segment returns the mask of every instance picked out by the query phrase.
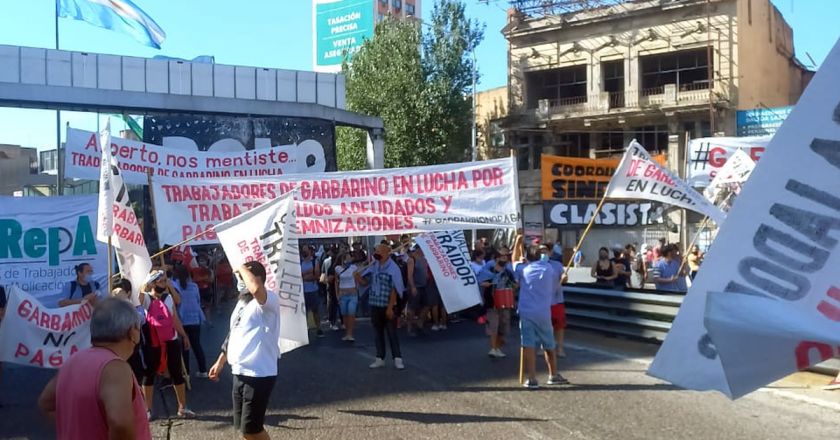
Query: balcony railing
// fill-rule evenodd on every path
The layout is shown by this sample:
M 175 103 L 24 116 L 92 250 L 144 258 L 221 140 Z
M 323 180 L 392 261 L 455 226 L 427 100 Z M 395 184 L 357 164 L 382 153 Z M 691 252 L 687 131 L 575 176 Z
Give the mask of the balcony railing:
M 709 99 L 709 91 L 705 82 L 682 85 L 678 88 L 674 83 L 658 87 L 620 92 L 606 92 L 584 96 L 580 96 L 540 100 L 536 110 L 541 117 L 550 117 L 554 115 L 582 116 L 604 114 L 614 112 L 630 111 L 652 106 L 669 107 L 689 106 L 707 103 Z

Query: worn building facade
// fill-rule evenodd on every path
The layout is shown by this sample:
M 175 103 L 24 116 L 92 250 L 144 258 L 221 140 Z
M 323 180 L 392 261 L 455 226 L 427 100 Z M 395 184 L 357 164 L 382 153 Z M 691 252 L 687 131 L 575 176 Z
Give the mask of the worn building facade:
M 526 221 L 535 222 L 536 212 L 543 213 L 540 185 L 540 158 L 541 154 L 591 158 L 618 157 L 631 140 L 636 139 L 652 153 L 666 153 L 668 167 L 682 175 L 684 171 L 686 138 L 736 134 L 736 111 L 795 105 L 810 75 L 795 58 L 792 29 L 769 0 L 636 0 L 595 8 L 585 8 L 556 15 L 530 15 L 512 9 L 503 32 L 509 43 L 509 115 L 501 121 L 507 145 L 515 150 L 519 160 L 521 200 Z M 654 227 L 616 230 L 600 229 L 593 235 L 588 255 L 595 255 L 598 245 L 655 241 L 655 237 L 675 232 L 673 224 Z M 560 240 L 566 248 L 573 247 L 583 227 L 544 231 L 548 241 Z

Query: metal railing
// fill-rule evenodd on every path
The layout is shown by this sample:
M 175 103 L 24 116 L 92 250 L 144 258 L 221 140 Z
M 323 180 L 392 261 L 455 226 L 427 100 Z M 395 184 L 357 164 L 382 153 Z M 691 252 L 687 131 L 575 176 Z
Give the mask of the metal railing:
M 686 294 L 680 293 L 633 289 L 621 291 L 600 287 L 590 284 L 581 283 L 564 285 L 565 306 L 568 326 L 614 336 L 631 337 L 661 344 L 667 335 Z M 837 375 L 840 370 L 840 359 L 832 359 L 808 369 L 822 374 Z

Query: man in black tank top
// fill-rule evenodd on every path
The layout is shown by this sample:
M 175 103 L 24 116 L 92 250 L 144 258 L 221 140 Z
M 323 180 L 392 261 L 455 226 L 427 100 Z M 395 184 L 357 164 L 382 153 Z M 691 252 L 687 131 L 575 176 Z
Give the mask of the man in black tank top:
M 410 250 L 407 266 L 408 300 L 408 313 L 407 311 L 408 331 L 410 336 L 415 337 L 422 332 L 429 309 L 429 303 L 428 292 L 426 288 L 428 279 L 427 268 L 427 263 L 422 251 L 416 243 Z

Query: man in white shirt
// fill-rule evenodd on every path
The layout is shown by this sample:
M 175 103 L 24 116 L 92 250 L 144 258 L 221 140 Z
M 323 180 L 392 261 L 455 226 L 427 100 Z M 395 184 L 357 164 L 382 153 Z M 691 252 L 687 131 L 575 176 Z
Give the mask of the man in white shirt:
M 233 401 L 234 425 L 242 433 L 245 440 L 263 440 L 271 438 L 264 428 L 265 413 L 278 373 L 278 361 L 281 355 L 279 344 L 280 324 L 280 303 L 278 294 L 265 288 L 266 270 L 262 264 L 252 261 L 245 264 L 235 272 L 238 279 L 239 299 L 231 318 L 230 332 L 222 347 L 222 351 L 218 359 L 209 372 L 210 379 L 217 381 L 226 361 L 231 365 L 233 376 Z

